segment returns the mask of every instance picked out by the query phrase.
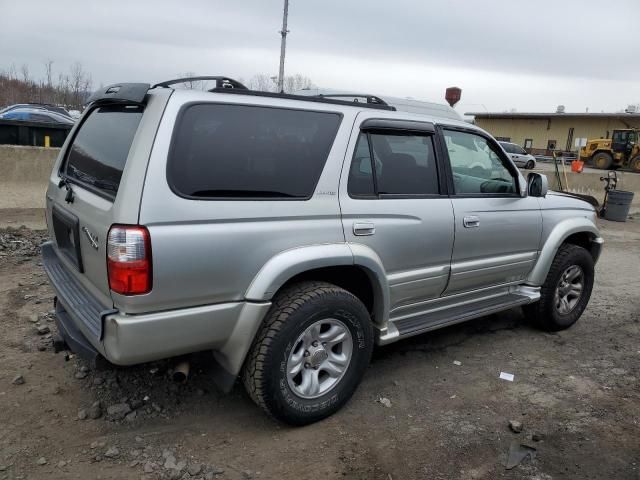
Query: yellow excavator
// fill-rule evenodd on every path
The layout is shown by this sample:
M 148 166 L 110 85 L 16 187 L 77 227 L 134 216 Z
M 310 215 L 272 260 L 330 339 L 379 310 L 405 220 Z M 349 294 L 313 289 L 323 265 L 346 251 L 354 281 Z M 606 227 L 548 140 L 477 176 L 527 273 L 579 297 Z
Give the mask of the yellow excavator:
M 613 131 L 612 139 L 602 139 L 589 140 L 585 146 L 580 149 L 580 159 L 586 163 L 600 169 L 615 169 L 625 167 L 629 167 L 632 171 L 640 173 L 640 130 L 636 129 L 621 129 Z

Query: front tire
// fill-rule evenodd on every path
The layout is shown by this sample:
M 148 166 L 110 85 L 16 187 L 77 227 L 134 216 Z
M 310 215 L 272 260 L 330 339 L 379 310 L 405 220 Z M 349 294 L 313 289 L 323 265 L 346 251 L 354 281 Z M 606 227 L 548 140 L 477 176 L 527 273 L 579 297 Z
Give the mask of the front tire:
M 280 421 L 294 425 L 306 425 L 330 416 L 342 407 L 351 397 L 361 380 L 368 366 L 373 348 L 373 328 L 366 308 L 358 298 L 345 290 L 326 282 L 304 282 L 287 288 L 278 294 L 264 323 L 257 335 L 244 367 L 243 380 L 247 391 L 251 397 L 266 413 Z
M 525 168 L 526 169 L 530 170 L 533 169 L 535 166 L 535 162 L 532 160 L 530 160 L 526 163 Z
M 551 331 L 559 331 L 570 327 L 579 319 L 588 304 L 594 283 L 594 265 L 592 257 L 587 250 L 579 246 L 570 244 L 563 244 L 559 249 L 554 259 L 544 284 L 541 289 L 541 297 L 538 302 L 524 307 L 525 315 L 534 323 L 544 330 Z
M 632 171 L 636 173 L 640 173 L 640 155 L 636 156 L 637 157 L 632 158 L 630 162 L 629 161 L 629 166 Z
M 603 169 L 605 170 L 611 168 L 613 161 L 613 157 L 609 154 L 605 152 L 600 152 L 593 156 L 592 162 L 594 167 L 599 169 Z

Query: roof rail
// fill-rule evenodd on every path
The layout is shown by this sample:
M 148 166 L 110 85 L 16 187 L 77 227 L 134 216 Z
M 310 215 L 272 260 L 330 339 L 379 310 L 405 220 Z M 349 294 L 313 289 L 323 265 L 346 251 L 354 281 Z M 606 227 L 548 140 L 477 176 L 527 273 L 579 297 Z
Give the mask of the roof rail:
M 396 111 L 396 108 L 383 102 L 381 103 L 372 103 L 358 102 L 329 98 L 331 95 L 327 96 L 317 95 L 301 95 L 273 92 L 267 92 L 263 91 L 220 88 L 215 88 L 208 91 L 219 93 L 226 93 L 257 96 L 286 99 L 310 102 L 350 106 L 355 106 L 383 110 Z M 354 95 L 344 95 L 346 97 L 354 97 Z M 355 95 L 357 97 L 360 95 Z
M 151 88 L 161 87 L 166 88 L 176 84 L 198 81 L 209 81 L 213 80 L 216 81 L 216 89 L 237 89 L 248 90 L 248 88 L 241 83 L 233 79 L 222 76 L 197 76 L 195 77 L 185 77 L 166 81 L 156 84 Z
M 352 93 L 354 94 L 346 93 L 324 93 L 311 96 L 323 98 L 354 98 L 353 103 L 360 103 L 356 98 L 364 98 L 367 104 L 387 105 L 389 104 L 379 97 L 374 95 L 366 94 Z

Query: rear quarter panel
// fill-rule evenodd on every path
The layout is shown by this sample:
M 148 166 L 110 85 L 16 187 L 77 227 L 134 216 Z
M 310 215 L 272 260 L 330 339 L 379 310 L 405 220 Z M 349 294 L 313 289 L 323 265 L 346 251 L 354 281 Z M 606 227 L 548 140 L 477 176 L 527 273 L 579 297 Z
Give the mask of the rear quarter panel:
M 146 225 L 150 232 L 153 258 L 153 289 L 149 294 L 136 297 L 117 297 L 116 304 L 128 313 L 159 310 L 242 300 L 253 279 L 267 262 L 278 253 L 297 247 L 344 242 L 337 192 L 337 186 L 346 146 L 355 114 L 345 113 L 314 194 L 309 200 L 198 200 L 186 199 L 174 194 L 168 183 L 166 171 L 167 158 L 176 117 L 181 106 L 189 101 L 211 101 L 242 104 L 273 105 L 273 100 L 258 97 L 252 98 L 221 94 L 214 96 L 205 92 L 181 92 L 180 96 L 174 95 L 169 103 L 159 129 L 147 172 L 140 213 L 140 224 Z M 289 108 L 309 108 L 308 104 L 290 101 L 285 106 Z M 334 111 L 324 105 L 317 105 L 316 110 Z

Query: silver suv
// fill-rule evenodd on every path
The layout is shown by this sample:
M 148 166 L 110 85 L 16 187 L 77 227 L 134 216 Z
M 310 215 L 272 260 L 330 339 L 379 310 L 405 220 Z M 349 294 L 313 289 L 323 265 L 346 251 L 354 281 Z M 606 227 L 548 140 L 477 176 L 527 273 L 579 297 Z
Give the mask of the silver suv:
M 565 194 L 547 193 L 546 177 L 532 173 L 526 181 L 496 141 L 485 132 L 450 115 L 434 116 L 403 111 L 377 97 L 306 96 L 254 92 L 225 77 L 206 77 L 217 82 L 211 91 L 177 89 L 175 83 L 113 85 L 96 93 L 67 140 L 54 167 L 46 195 L 46 215 L 51 241 L 43 246 L 44 265 L 56 293 L 57 324 L 65 346 L 93 360 L 104 359 L 119 366 L 212 350 L 219 386 L 228 390 L 240 375 L 251 397 L 271 416 L 292 424 L 307 424 L 331 415 L 349 400 L 366 371 L 373 347 L 518 306 L 543 329 L 558 330 L 571 326 L 586 308 L 594 281 L 594 268 L 603 244 L 591 205 Z

